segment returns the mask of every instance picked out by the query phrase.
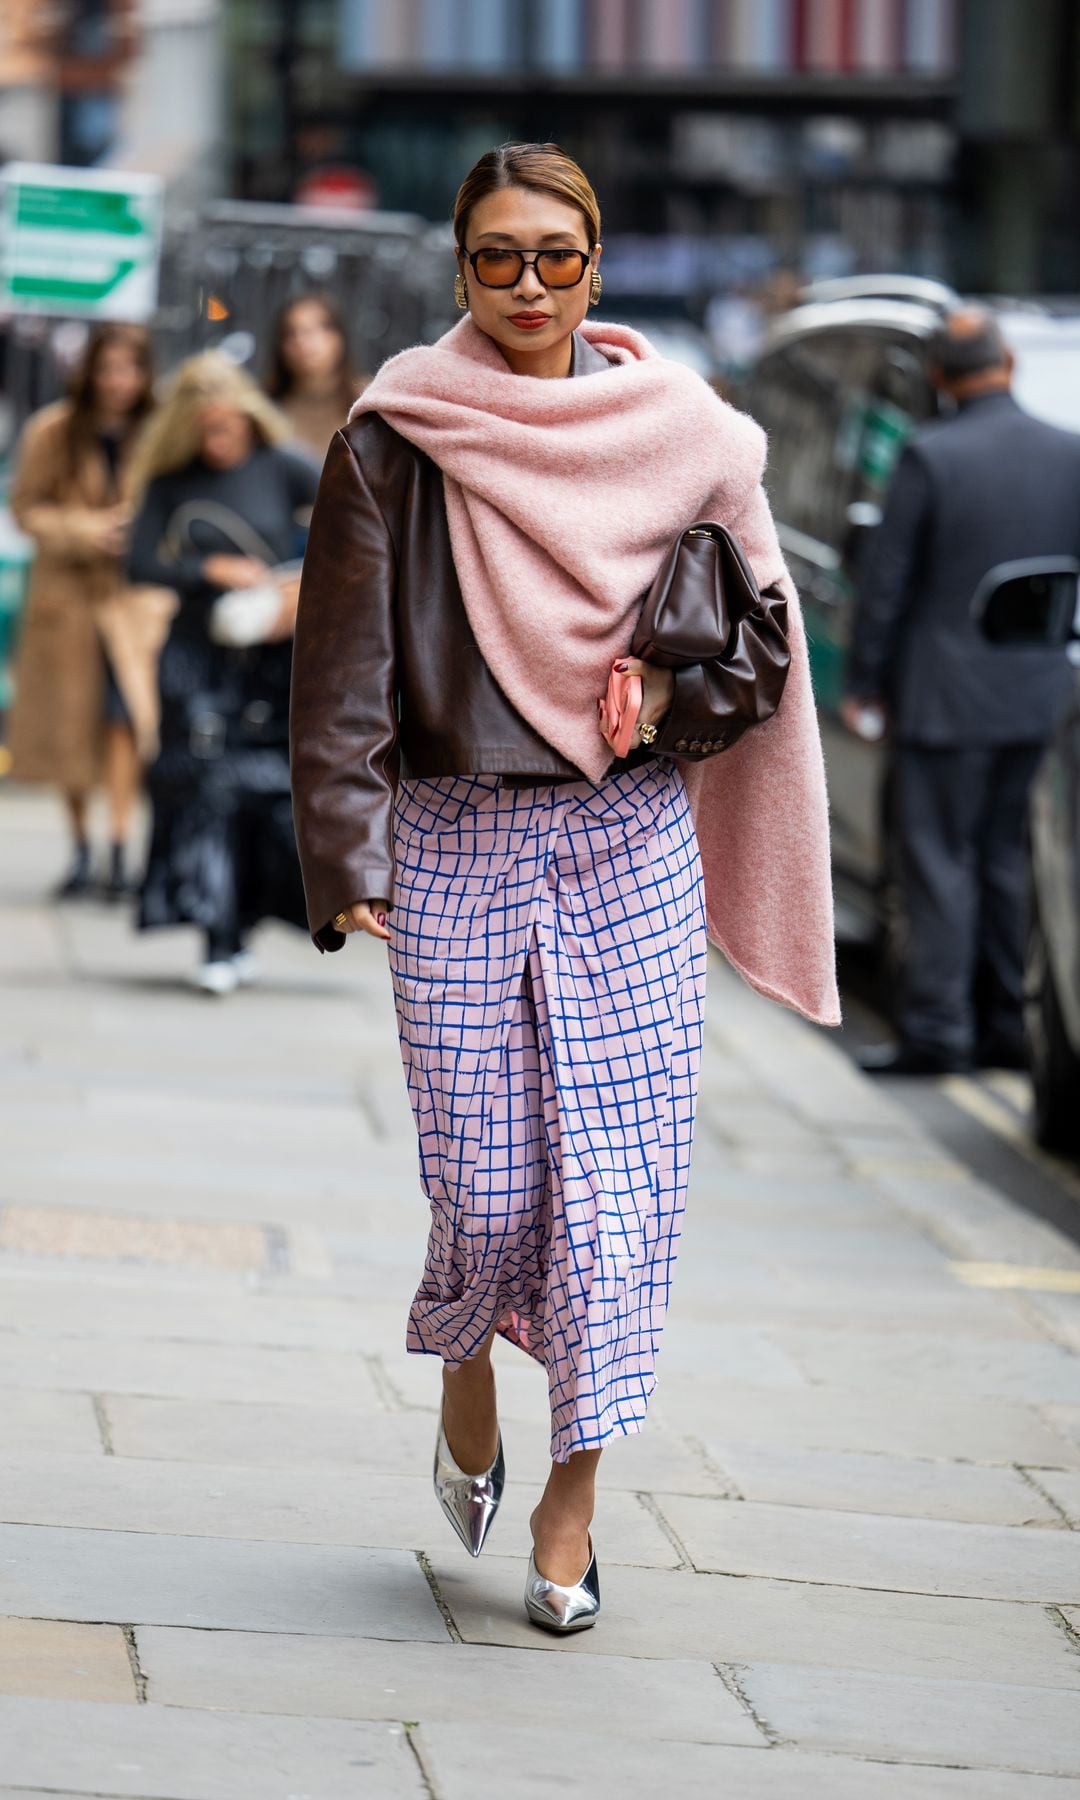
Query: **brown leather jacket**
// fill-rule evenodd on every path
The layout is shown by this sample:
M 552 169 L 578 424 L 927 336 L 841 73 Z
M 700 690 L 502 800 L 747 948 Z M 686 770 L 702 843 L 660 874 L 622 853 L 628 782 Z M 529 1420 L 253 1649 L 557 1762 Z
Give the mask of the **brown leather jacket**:
M 319 949 L 340 949 L 345 937 L 330 923 L 338 911 L 360 899 L 393 898 L 392 812 L 397 779 L 458 774 L 499 774 L 511 785 L 581 780 L 581 771 L 558 754 L 515 709 L 491 675 L 470 629 L 452 557 L 440 469 L 376 414 L 368 412 L 336 434 L 329 449 L 313 512 L 303 572 L 293 658 L 291 720 L 293 809 L 311 929 Z M 701 755 L 712 750 L 707 683 L 692 680 L 693 669 L 677 672 L 675 703 L 651 750 L 633 752 L 612 768 L 629 767 L 654 755 Z M 607 360 L 576 332 L 570 375 L 597 372 Z

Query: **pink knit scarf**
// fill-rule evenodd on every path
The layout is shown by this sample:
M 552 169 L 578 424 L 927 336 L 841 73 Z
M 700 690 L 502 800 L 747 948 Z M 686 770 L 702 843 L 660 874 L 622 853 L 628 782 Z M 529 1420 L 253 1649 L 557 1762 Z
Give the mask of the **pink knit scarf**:
M 611 755 L 596 725 L 596 700 L 605 688 L 611 662 L 628 651 L 642 599 L 675 535 L 697 520 L 717 520 L 736 531 L 761 587 L 782 579 L 788 597 L 792 665 L 781 706 L 772 721 L 748 733 L 735 748 L 701 763 L 682 763 L 702 853 L 710 936 L 744 978 L 760 991 L 821 1023 L 838 1023 L 827 812 L 823 764 L 800 613 L 761 486 L 766 440 L 756 423 L 724 404 L 695 373 L 660 356 L 641 335 L 624 326 L 586 322 L 582 334 L 610 360 L 609 370 L 564 381 L 512 374 L 496 345 L 467 316 L 434 344 L 407 349 L 385 362 L 351 412 L 375 411 L 442 470 L 451 544 L 469 623 L 487 664 L 513 705 L 546 740 L 593 781 L 601 780 Z

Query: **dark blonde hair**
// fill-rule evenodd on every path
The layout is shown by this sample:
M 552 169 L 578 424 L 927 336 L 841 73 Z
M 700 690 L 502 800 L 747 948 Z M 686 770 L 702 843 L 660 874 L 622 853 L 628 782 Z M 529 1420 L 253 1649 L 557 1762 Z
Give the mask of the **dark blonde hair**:
M 179 365 L 168 383 L 161 403 L 136 444 L 129 476 L 129 496 L 137 504 L 152 479 L 186 468 L 198 455 L 200 439 L 200 415 L 205 407 L 216 404 L 228 407 L 247 417 L 258 440 L 264 445 L 281 446 L 293 436 L 287 421 L 250 375 L 218 351 L 208 350 L 191 356 Z
M 523 188 L 546 194 L 578 210 L 583 218 L 591 250 L 600 241 L 601 225 L 599 204 L 591 184 L 581 168 L 567 153 L 554 143 L 511 143 L 495 147 L 481 156 L 462 182 L 455 200 L 453 222 L 457 246 L 464 248 L 470 213 L 477 204 L 491 193 L 508 188 Z

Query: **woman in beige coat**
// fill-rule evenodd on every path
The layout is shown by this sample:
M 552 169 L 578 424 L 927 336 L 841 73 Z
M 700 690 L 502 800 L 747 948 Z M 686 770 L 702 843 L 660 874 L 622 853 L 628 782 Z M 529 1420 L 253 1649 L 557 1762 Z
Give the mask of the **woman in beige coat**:
M 66 897 L 84 893 L 92 883 L 87 821 L 89 795 L 104 780 L 112 845 L 107 891 L 116 896 L 126 891 L 125 852 L 138 791 L 140 758 L 152 752 L 156 731 L 156 657 L 167 619 L 168 600 L 129 589 L 122 578 L 129 514 L 122 498 L 127 460 L 137 432 L 153 405 L 150 337 L 141 326 L 108 323 L 94 330 L 67 399 L 38 411 L 25 427 L 10 497 L 14 518 L 36 547 L 18 661 L 10 743 L 14 779 L 55 784 L 64 793 L 74 842 L 73 865 L 57 892 Z

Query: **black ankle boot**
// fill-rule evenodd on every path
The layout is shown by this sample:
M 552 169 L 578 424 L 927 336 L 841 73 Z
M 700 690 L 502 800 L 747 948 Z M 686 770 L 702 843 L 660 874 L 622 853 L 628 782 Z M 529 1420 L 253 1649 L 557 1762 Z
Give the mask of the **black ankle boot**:
M 54 890 L 54 898 L 59 899 L 77 898 L 85 895 L 91 887 L 91 868 L 89 843 L 81 839 L 76 845 L 73 860 L 68 874 Z
M 126 846 L 121 842 L 113 842 L 110 852 L 109 872 L 103 888 L 105 898 L 111 901 L 116 901 L 129 897 L 133 890 L 126 868 Z

